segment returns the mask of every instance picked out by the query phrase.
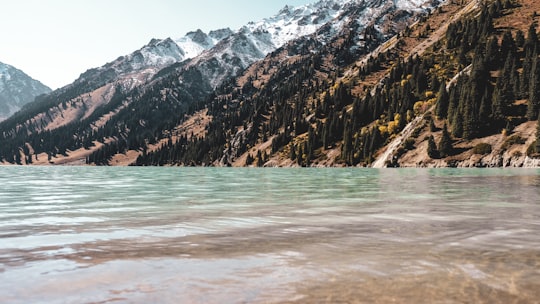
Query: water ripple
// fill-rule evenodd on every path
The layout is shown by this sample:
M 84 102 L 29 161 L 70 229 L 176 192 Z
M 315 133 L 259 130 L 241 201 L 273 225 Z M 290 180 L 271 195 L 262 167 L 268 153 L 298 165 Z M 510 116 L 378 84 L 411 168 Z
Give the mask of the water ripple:
M 23 303 L 44 301 L 48 303 L 125 301 L 130 302 L 215 302 L 325 302 L 331 295 L 338 303 L 358 299 L 367 302 L 398 296 L 406 302 L 441 302 L 451 296 L 456 300 L 485 299 L 492 302 L 517 302 L 540 298 L 540 170 L 415 170 L 317 169 L 114 168 L 59 167 L 0 167 L 0 302 Z M 414 293 L 421 285 L 426 294 Z

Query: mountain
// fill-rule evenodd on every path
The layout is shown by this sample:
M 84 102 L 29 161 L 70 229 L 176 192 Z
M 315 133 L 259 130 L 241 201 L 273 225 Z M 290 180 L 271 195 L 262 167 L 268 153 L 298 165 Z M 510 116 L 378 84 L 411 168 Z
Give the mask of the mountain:
M 50 164 L 249 166 L 539 166 L 540 141 L 536 130 L 540 101 L 540 66 L 535 18 L 540 6 L 531 0 L 456 1 L 388 0 L 325 0 L 297 8 L 286 6 L 275 16 L 246 25 L 237 31 L 193 32 L 180 39 L 154 40 L 140 50 L 97 69 L 87 71 L 75 83 L 39 99 L 0 125 L 0 158 L 5 163 Z
M 51 92 L 51 89 L 17 69 L 9 65 L 0 62 L 0 121 L 8 117 L 20 109 L 24 105 L 34 100 L 35 97 L 39 95 Z
M 234 33 L 229 29 L 222 29 L 207 34 L 199 30 L 187 33 L 184 37 L 174 40 L 170 38 L 164 39 L 152 39 L 149 43 L 138 50 L 126 56 L 122 56 L 111 62 L 101 67 L 89 70 L 84 73 L 72 84 L 67 87 L 83 86 L 89 92 L 99 88 L 104 85 L 112 83 L 116 85 L 121 85 L 124 90 L 130 90 L 148 82 L 164 67 L 190 59 L 213 47 L 220 41 Z
M 535 21 L 540 4 L 530 1 L 494 1 L 487 2 L 449 2 L 422 16 L 413 24 L 398 21 L 408 20 L 406 11 L 391 10 L 364 27 L 358 25 L 363 16 L 351 13 L 337 35 L 332 36 L 336 22 L 320 29 L 314 35 L 295 40 L 245 70 L 241 76 L 219 88 L 202 109 L 155 148 L 140 155 L 136 165 L 294 166 L 455 167 L 540 167 L 540 73 L 539 40 Z M 388 39 L 399 28 L 398 34 Z M 521 16 L 533 16 L 527 20 Z M 195 136 L 189 133 L 198 130 Z
M 197 90 L 196 94 L 188 94 L 186 102 L 193 102 L 193 98 L 207 95 L 224 80 L 238 73 L 253 62 L 262 58 L 269 52 L 277 48 L 287 41 L 311 32 L 339 13 L 339 9 L 327 9 L 336 5 L 337 1 L 323 1 L 293 10 L 288 7 L 275 16 L 257 23 L 251 23 L 235 32 L 229 29 L 214 30 L 207 34 L 199 30 L 188 33 L 180 39 L 153 39 L 145 46 L 129 55 L 122 56 L 104 66 L 86 71 L 73 83 L 56 91 L 48 98 L 41 100 L 9 123 L 12 128 L 20 123 L 33 124 L 32 120 L 39 119 L 39 124 L 35 131 L 50 130 L 76 122 L 82 118 L 91 117 L 94 111 L 109 104 L 116 91 L 128 92 L 171 73 L 179 73 L 181 77 L 195 77 L 195 87 L 188 86 L 193 82 L 188 79 L 180 82 L 188 84 L 181 91 L 192 91 Z M 197 57 L 207 50 L 212 50 L 192 63 L 185 65 L 192 59 Z M 59 104 L 70 113 L 64 113 L 58 108 Z
M 140 151 L 156 143 L 176 128 L 196 110 L 223 83 L 239 75 L 251 64 L 263 58 L 289 41 L 325 29 L 316 39 L 323 44 L 339 34 L 344 26 L 350 23 L 351 14 L 357 16 L 358 26 L 382 24 L 387 13 L 400 11 L 403 6 L 407 11 L 396 17 L 413 21 L 413 15 L 438 5 L 439 1 L 351 1 L 323 0 L 316 3 L 296 8 L 286 7 L 273 17 L 249 24 L 235 32 L 225 29 L 206 34 L 200 31 L 193 32 L 180 39 L 153 40 L 147 45 L 132 54 L 121 57 L 99 68 L 89 70 L 73 83 L 50 94 L 27 106 L 24 110 L 0 125 L 3 136 L 2 156 L 5 162 L 18 162 L 19 155 L 18 151 L 22 151 L 28 162 L 32 161 L 30 155 L 46 154 L 49 162 L 58 157 L 57 163 L 69 162 L 97 150 L 107 156 L 115 151 L 108 146 L 111 142 L 118 143 L 121 150 Z M 398 29 L 390 27 L 386 31 L 388 36 Z M 82 148 L 81 154 L 71 153 Z M 57 141 L 61 137 L 68 140 Z M 292 53 L 304 50 L 296 49 Z
M 145 46 L 129 55 L 123 56 L 101 67 L 89 70 L 81 75 L 72 86 L 83 85 L 89 91 L 111 82 L 121 83 L 125 90 L 132 89 L 151 80 L 156 73 L 165 67 L 197 57 L 206 51 L 211 50 L 189 66 L 198 66 L 202 64 L 213 66 L 217 63 L 219 67 L 219 73 L 212 75 L 202 67 L 203 73 L 208 75 L 208 81 L 214 88 L 225 79 L 243 69 L 253 62 L 262 58 L 288 41 L 313 32 L 319 27 L 339 15 L 343 9 L 343 5 L 337 4 L 341 1 L 331 0 L 324 0 L 317 3 L 294 9 L 287 6 L 276 15 L 258 22 L 252 22 L 235 32 L 227 28 L 213 31 L 207 34 L 200 30 L 193 31 L 178 39 L 153 39 Z
M 177 129 L 167 144 L 153 153 L 142 155 L 136 163 L 140 165 L 162 165 L 162 153 L 176 156 L 165 163 L 188 165 L 230 165 L 239 166 L 252 164 L 249 159 L 258 159 L 259 164 L 275 165 L 263 154 L 274 154 L 280 150 L 277 146 L 271 151 L 265 151 L 271 146 L 290 144 L 294 136 L 301 136 L 308 131 L 309 121 L 317 121 L 312 113 L 307 112 L 307 108 L 312 107 L 307 101 L 318 96 L 331 95 L 318 91 L 325 87 L 336 87 L 336 78 L 342 77 L 343 69 L 368 57 L 376 49 L 416 20 L 440 5 L 438 1 L 341 1 L 341 10 L 337 17 L 326 23 L 313 33 L 291 41 L 262 60 L 252 65 L 233 81 L 217 89 L 214 97 L 206 101 L 203 112 L 197 114 L 197 120 L 205 123 L 205 133 L 196 134 L 200 136 L 193 141 L 192 136 L 178 130 L 184 130 L 184 125 Z M 330 1 L 322 1 L 318 3 L 329 10 L 340 6 Z M 291 12 L 287 6 L 281 13 Z M 247 151 L 249 147 L 256 147 L 251 153 Z M 277 165 L 293 165 L 288 162 Z M 275 112 L 274 107 L 279 108 L 279 113 Z M 322 121 L 329 118 L 321 116 Z

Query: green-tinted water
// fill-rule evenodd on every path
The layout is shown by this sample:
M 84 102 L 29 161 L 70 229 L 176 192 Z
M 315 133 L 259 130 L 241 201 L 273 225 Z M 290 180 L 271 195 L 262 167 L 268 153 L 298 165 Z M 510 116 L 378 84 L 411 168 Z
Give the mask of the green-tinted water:
M 506 303 L 514 301 L 535 302 L 540 298 L 540 170 L 454 170 L 294 169 L 114 168 L 62 167 L 0 167 L 0 303 L 196 303 L 353 302 L 458 303 L 467 302 Z

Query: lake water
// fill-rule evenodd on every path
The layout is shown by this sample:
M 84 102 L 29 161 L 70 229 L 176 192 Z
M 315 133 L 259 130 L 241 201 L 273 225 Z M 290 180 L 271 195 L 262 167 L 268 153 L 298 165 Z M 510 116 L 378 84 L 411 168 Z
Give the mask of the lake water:
M 456 169 L 271 169 L 36 167 L 0 167 L 0 303 L 465 303 L 540 303 L 540 170 Z

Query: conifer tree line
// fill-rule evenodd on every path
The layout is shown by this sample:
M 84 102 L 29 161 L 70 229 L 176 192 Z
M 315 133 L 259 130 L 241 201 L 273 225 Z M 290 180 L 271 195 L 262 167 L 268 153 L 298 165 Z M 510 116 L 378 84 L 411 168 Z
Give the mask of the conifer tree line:
M 493 19 L 499 16 L 502 8 L 498 0 L 491 7 L 483 9 L 479 18 L 466 20 L 452 25 L 447 32 L 447 48 L 459 55 L 459 65 L 464 66 L 470 66 L 470 73 L 460 76 L 455 85 L 451 85 L 447 94 L 442 87 L 440 92 L 436 112 L 437 117 L 448 119 L 451 128 L 451 132 L 454 137 L 470 139 L 495 133 L 505 128 L 509 131 L 515 126 L 526 119 L 533 120 L 537 119 L 539 101 L 538 96 L 540 71 L 537 67 L 538 59 L 538 40 L 535 24 L 531 25 L 526 35 L 519 30 L 514 34 L 509 30 L 504 30 L 500 39 L 493 27 Z M 517 105 L 516 100 L 528 100 L 527 106 Z M 498 77 L 492 77 L 494 73 L 498 73 Z

